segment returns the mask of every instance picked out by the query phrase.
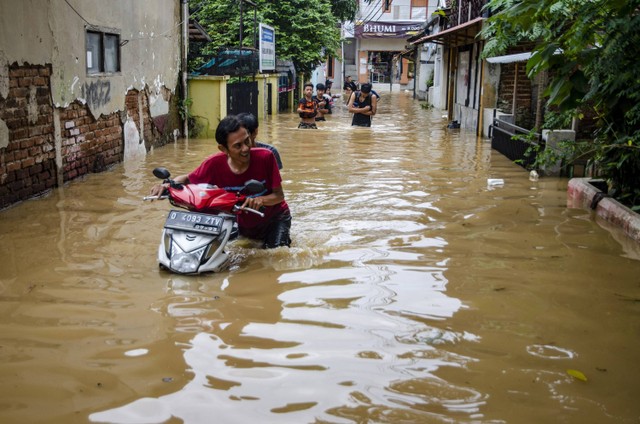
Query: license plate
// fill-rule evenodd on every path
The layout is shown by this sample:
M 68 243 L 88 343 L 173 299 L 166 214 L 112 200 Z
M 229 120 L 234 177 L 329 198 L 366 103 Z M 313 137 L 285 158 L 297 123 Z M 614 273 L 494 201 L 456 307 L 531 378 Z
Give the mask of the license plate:
M 195 232 L 211 234 L 215 235 L 219 235 L 225 218 L 219 217 L 221 216 L 210 215 L 192 212 L 171 210 L 168 215 L 164 227 L 173 229 L 188 230 Z

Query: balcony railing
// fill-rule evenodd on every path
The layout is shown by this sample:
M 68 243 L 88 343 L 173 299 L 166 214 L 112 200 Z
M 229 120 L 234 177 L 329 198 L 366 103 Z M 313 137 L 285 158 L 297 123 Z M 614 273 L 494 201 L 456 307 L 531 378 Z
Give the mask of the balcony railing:
M 482 9 L 489 0 L 459 0 L 450 2 L 452 5 L 450 10 L 447 28 L 451 28 L 465 23 L 481 16 L 485 16 L 486 14 Z

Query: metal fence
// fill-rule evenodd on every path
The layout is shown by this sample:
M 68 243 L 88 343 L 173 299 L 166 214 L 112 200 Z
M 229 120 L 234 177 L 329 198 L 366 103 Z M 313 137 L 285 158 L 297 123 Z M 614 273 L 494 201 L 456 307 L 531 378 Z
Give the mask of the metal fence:
M 504 155 L 511 160 L 528 169 L 535 161 L 537 155 L 534 149 L 529 150 L 532 145 L 523 139 L 533 140 L 533 145 L 542 145 L 542 139 L 541 134 L 533 133 L 533 138 L 530 138 L 531 131 L 517 126 L 508 122 L 495 118 L 491 130 L 491 147 Z

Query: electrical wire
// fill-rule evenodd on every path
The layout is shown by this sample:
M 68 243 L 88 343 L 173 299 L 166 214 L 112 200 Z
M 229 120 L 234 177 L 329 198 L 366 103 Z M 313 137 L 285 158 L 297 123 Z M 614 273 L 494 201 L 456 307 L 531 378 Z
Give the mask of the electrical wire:
M 70 4 L 68 0 L 65 0 L 66 4 L 84 21 L 89 25 L 93 26 L 92 25 L 92 24 L 87 21 L 74 7 Z
M 368 23 L 369 22 L 373 20 L 372 16 L 380 11 L 381 13 L 384 12 L 382 8 L 382 1 L 384 0 L 378 0 L 377 4 L 372 7 L 371 8 L 367 16 L 361 19 L 362 24 Z
M 174 30 L 182 25 L 186 21 L 183 18 L 177 25 L 173 26 L 166 31 L 163 32 L 158 35 L 146 37 L 139 37 L 121 40 L 123 41 L 120 44 L 121 47 L 125 45 L 131 41 L 137 40 L 148 39 L 153 39 L 165 36 L 167 34 L 174 31 Z M 68 0 L 64 0 L 67 5 L 89 26 L 95 27 L 96 25 L 92 24 L 85 18 L 70 4 Z M 189 13 L 189 16 L 191 16 L 198 12 L 202 7 L 201 3 L 194 11 Z M 171 37 L 166 38 L 172 38 Z

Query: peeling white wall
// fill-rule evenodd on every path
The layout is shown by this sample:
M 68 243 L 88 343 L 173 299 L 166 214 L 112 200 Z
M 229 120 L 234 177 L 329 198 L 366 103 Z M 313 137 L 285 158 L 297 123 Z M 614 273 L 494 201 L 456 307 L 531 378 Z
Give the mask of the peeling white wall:
M 39 65 L 52 64 L 51 87 L 54 106 L 65 107 L 77 100 L 87 104 L 95 117 L 124 109 L 126 92 L 131 88 L 139 90 L 148 89 L 154 97 L 154 116 L 168 112 L 168 104 L 161 94 L 164 87 L 174 93 L 179 80 L 181 35 L 180 18 L 180 2 L 175 0 L 85 0 L 71 2 L 75 11 L 63 0 L 0 0 L 0 95 L 6 98 L 8 91 L 8 66 L 13 63 Z M 85 31 L 88 24 L 107 31 L 119 32 L 121 41 L 121 72 L 109 75 L 88 76 L 86 70 Z

